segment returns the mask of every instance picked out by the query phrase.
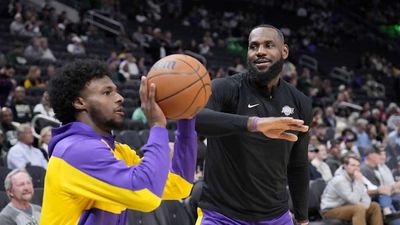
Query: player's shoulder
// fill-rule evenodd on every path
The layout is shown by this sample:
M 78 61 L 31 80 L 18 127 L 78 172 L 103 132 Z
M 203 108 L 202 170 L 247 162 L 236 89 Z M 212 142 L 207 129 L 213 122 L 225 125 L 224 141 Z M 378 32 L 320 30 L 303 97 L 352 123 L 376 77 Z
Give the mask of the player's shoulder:
M 213 79 L 212 85 L 214 86 L 215 85 L 219 86 L 232 87 L 239 86 L 244 77 L 244 74 L 242 73 L 238 73 L 231 76 L 220 78 Z

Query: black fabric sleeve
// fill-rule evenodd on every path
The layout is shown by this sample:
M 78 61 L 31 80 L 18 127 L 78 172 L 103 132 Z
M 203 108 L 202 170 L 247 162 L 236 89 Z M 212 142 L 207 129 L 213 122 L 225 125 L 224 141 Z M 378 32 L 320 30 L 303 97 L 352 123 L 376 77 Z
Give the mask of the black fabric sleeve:
M 197 115 L 196 122 L 196 129 L 200 136 L 211 137 L 224 136 L 229 135 L 233 133 L 243 132 L 247 132 L 247 126 L 248 116 L 237 115 L 228 113 L 219 112 L 206 108 Z
M 291 150 L 290 159 L 288 167 L 288 184 L 293 203 L 293 207 L 294 213 L 296 220 L 308 220 L 308 206 L 309 184 L 308 157 L 308 150 L 309 136 L 308 132 L 306 133 L 301 133 L 298 135 L 298 139 Z M 307 101 L 302 104 L 303 108 L 303 112 L 305 124 L 310 125 L 312 119 L 311 102 L 308 98 Z
M 196 129 L 199 135 L 208 137 L 217 136 L 224 136 L 240 132 L 247 132 L 247 122 L 249 117 L 235 114 L 237 106 L 237 102 L 239 90 L 239 80 L 229 77 L 230 78 L 215 79 L 212 83 L 212 94 L 206 106 L 196 117 Z

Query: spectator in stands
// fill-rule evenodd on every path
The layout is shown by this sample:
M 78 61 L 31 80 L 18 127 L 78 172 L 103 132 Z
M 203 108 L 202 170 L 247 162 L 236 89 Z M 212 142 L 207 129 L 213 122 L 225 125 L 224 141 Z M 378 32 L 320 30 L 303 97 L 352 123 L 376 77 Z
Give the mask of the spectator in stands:
M 39 143 L 39 148 L 41 151 L 45 159 L 48 161 L 49 156 L 48 155 L 48 145 L 51 139 L 51 131 L 52 127 L 51 126 L 47 126 L 43 128 L 42 128 L 40 132 Z
M 6 57 L 7 62 L 11 65 L 13 66 L 24 65 L 28 62 L 27 61 L 23 54 L 24 50 L 24 47 L 22 43 L 18 42 L 14 42 L 13 47 L 7 54 Z
M 43 50 L 41 47 L 40 42 L 40 38 L 38 37 L 33 37 L 31 41 L 30 45 L 27 46 L 24 51 L 24 56 L 29 60 L 35 62 L 39 61 L 42 57 L 43 55 Z
M 53 110 L 53 109 L 50 104 L 48 92 L 46 91 L 44 91 L 41 100 L 41 102 L 34 107 L 33 112 L 34 115 L 41 114 L 50 117 L 55 118 L 55 114 Z
M 146 116 L 141 108 L 142 107 L 137 107 L 132 114 L 132 120 L 142 122 L 140 123 L 147 124 L 147 120 Z
M 328 219 L 340 219 L 349 221 L 353 224 L 383 225 L 383 221 L 381 211 L 379 205 L 371 200 L 363 183 L 363 177 L 360 171 L 360 159 L 354 156 L 345 156 L 343 166 L 339 168 L 332 180 L 328 183 L 321 197 L 321 208 L 323 216 Z
M 5 146 L 7 150 L 17 143 L 17 129 L 20 124 L 19 123 L 14 121 L 13 118 L 13 114 L 11 109 L 7 107 L 2 107 L 0 113 L 0 127 L 5 137 Z
M 0 224 L 5 225 L 36 225 L 40 223 L 41 206 L 33 204 L 31 202 L 34 192 L 32 181 L 32 178 L 25 169 L 16 169 L 8 173 L 4 181 L 5 190 L 11 202 L 0 212 Z
M 388 134 L 388 143 L 387 148 L 388 156 L 395 159 L 397 161 L 399 161 L 400 149 L 400 118 L 399 121 L 397 123 L 397 128 Z
M 146 59 L 143 55 L 142 57 L 140 57 L 137 64 L 139 71 L 139 72 L 142 76 L 146 76 L 149 70 L 148 66 L 146 64 Z
M 4 134 L 2 130 L 0 128 L 0 167 L 4 167 L 6 166 L 5 162 L 6 164 L 6 160 L 5 158 L 8 151 L 8 148 L 6 146 L 7 142 L 6 144 L 6 139 Z
M 41 71 L 40 67 L 33 65 L 34 66 L 30 66 L 28 73 L 26 76 L 26 78 L 24 81 L 24 87 L 26 90 L 33 87 L 45 87 L 46 84 L 45 83 L 41 78 Z
M 319 151 L 319 149 L 313 144 L 309 144 L 308 147 L 308 158 L 309 164 L 308 162 L 309 178 L 310 180 L 314 180 L 317 179 L 322 178 L 322 176 L 320 172 L 318 170 L 312 163 L 312 162 L 316 157 Z
M 323 121 L 325 125 L 329 127 L 336 128 L 337 123 L 336 116 L 334 110 L 335 109 L 331 106 L 328 106 L 324 108 Z
M 324 181 L 327 182 L 331 180 L 333 176 L 329 166 L 325 161 L 327 157 L 327 153 L 326 146 L 325 144 L 320 144 L 315 147 L 319 150 L 318 151 L 315 157 L 311 162 L 311 163 L 321 175 Z
M 42 54 L 41 59 L 46 61 L 55 62 L 57 61 L 55 56 L 54 55 L 52 51 L 49 47 L 48 45 L 48 41 L 46 37 L 41 37 L 40 40 L 40 46 L 42 50 Z
M 43 167 L 45 170 L 47 167 L 47 161 L 44 157 L 41 151 L 37 148 L 33 146 L 34 141 L 34 137 L 32 131 L 32 127 L 28 124 L 22 124 L 17 128 L 17 132 L 18 142 L 12 147 L 11 147 L 7 156 L 7 165 L 9 169 L 24 168 L 28 164 Z
M 376 146 L 377 145 L 373 145 L 366 149 L 366 157 L 365 161 L 361 164 L 361 171 L 363 175 L 368 181 L 372 183 L 372 185 L 367 182 L 368 193 L 374 201 L 379 202 L 380 205 L 383 211 L 383 216 L 390 216 L 395 213 L 400 209 L 394 206 L 400 206 L 400 202 L 395 202 L 398 200 L 392 195 L 394 190 L 391 185 L 385 185 L 381 174 L 378 169 L 379 164 L 381 164 L 381 149 Z
M 15 71 L 14 67 L 10 65 L 6 65 L 6 66 L 1 67 L 0 72 L 0 108 L 6 105 L 11 97 L 10 95 L 16 84 L 16 82 L 13 77 Z
M 144 35 L 142 26 L 138 26 L 136 31 L 132 33 L 132 40 L 138 45 L 143 48 L 148 47 L 148 43 L 145 41 L 147 41 L 145 35 Z
M 355 144 L 362 153 L 364 151 L 361 151 L 367 148 L 371 145 L 371 139 L 367 133 L 367 128 L 368 122 L 366 119 L 360 118 L 358 120 L 357 118 L 355 125 L 355 129 L 354 129 L 357 139 L 355 143 Z
M 392 103 L 388 106 L 388 110 L 390 115 L 388 118 L 387 123 L 388 128 L 390 132 L 397 129 L 399 125 L 400 121 L 400 107 L 396 105 L 398 104 Z
M 25 23 L 25 27 L 26 33 L 25 31 L 25 36 L 34 37 L 39 37 L 41 36 L 40 25 L 39 27 L 39 22 L 36 17 L 36 15 L 33 15 L 29 17 L 31 18 L 27 18 L 27 20 Z
M 343 140 L 341 144 L 341 154 L 344 155 L 348 153 L 348 152 L 352 152 L 356 154 L 359 157 L 361 157 L 361 155 L 357 147 L 354 143 L 357 139 L 356 135 L 352 130 L 347 128 L 342 131 L 342 134 L 341 139 Z
M 138 79 L 140 75 L 140 72 L 138 67 L 136 63 L 136 59 L 133 55 L 132 53 L 128 52 L 126 54 L 125 53 L 126 59 L 120 63 L 119 68 L 119 72 L 124 76 L 125 80 L 130 80 L 134 78 Z
M 334 175 L 336 171 L 341 165 L 341 158 L 340 141 L 336 140 L 332 140 L 328 142 L 329 144 L 329 149 L 328 154 L 326 159 L 326 163 L 327 163 L 331 171 L 332 175 Z
M 54 77 L 55 73 L 55 66 L 53 64 L 49 64 L 46 69 L 46 73 L 44 78 L 45 78 L 44 80 L 48 81 L 52 79 Z
M 167 51 L 165 47 L 166 45 L 163 39 L 163 35 L 161 29 L 159 28 L 154 28 L 153 33 L 153 37 L 151 41 L 149 43 L 149 47 L 147 48 L 147 52 L 149 53 L 151 57 L 153 62 L 155 62 L 159 60 L 161 58 L 165 56 Z
M 22 123 L 30 122 L 32 118 L 32 107 L 26 100 L 26 95 L 25 88 L 21 86 L 17 86 L 14 91 L 14 95 L 13 98 L 9 107 L 10 107 L 12 111 L 14 116 L 14 120 L 17 122 Z
M 400 208 L 399 202 L 400 198 L 399 193 L 400 195 L 400 182 L 396 182 L 394 176 L 392 172 L 386 164 L 386 152 L 382 149 L 381 149 L 380 154 L 380 158 L 381 160 L 378 166 L 378 170 L 379 174 L 381 174 L 382 181 L 382 185 L 389 186 L 391 186 L 394 194 L 393 194 L 396 199 L 397 200 L 392 203 L 395 205 L 395 208 Z
M 23 23 L 23 19 L 21 14 L 20 13 L 16 13 L 18 14 L 15 14 L 14 19 L 11 23 L 10 26 L 10 32 L 12 35 L 16 35 L 20 36 L 25 35 L 26 31 L 25 28 L 25 24 Z
M 71 39 L 71 43 L 67 45 L 67 51 L 72 54 L 75 55 L 84 55 L 86 52 L 85 48 L 82 42 L 82 39 L 77 36 L 78 35 L 73 35 Z

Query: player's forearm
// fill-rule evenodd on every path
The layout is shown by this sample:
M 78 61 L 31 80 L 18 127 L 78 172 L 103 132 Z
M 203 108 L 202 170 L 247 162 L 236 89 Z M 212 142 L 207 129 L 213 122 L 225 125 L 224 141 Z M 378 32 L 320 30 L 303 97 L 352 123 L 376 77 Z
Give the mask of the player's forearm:
M 248 125 L 249 117 L 247 116 L 233 114 L 220 112 L 205 108 L 197 115 L 196 124 L 196 129 L 200 135 L 209 137 L 210 136 L 224 136 L 229 135 L 233 133 L 248 132 Z
M 192 184 L 195 171 L 197 154 L 197 137 L 195 129 L 195 119 L 190 120 L 179 120 L 177 123 L 177 131 L 174 148 L 174 153 L 172 161 L 172 167 L 171 172 L 180 176 Z

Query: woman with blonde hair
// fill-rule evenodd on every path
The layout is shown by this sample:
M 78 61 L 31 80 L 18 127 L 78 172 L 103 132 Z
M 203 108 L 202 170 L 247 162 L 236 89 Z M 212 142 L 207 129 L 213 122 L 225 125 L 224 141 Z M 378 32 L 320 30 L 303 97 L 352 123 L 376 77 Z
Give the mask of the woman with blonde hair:
M 41 79 L 41 71 L 40 67 L 34 65 L 30 67 L 28 73 L 24 82 L 24 85 L 25 89 L 28 89 L 32 87 L 43 87 L 45 86 L 45 82 Z
M 50 142 L 51 136 L 51 131 L 52 127 L 51 126 L 47 126 L 43 128 L 42 128 L 40 132 L 39 143 L 39 148 L 43 154 L 46 159 L 47 161 L 48 159 L 48 143 Z

